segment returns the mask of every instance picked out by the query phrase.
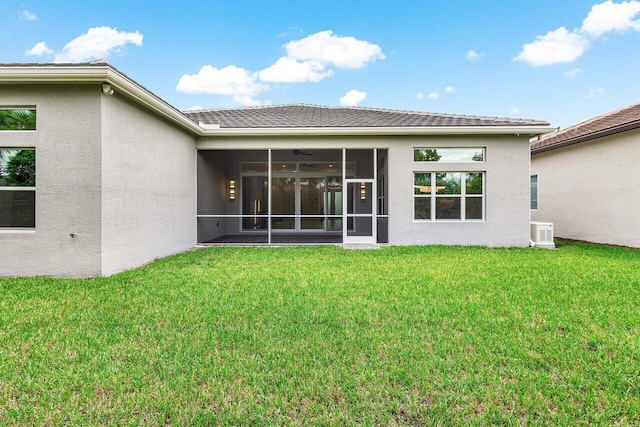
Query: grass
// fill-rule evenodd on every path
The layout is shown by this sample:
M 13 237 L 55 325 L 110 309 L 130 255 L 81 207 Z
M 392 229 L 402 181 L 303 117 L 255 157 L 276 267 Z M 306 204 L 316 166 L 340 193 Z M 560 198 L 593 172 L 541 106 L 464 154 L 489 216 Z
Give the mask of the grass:
M 183 253 L 113 277 L 84 280 L 41 278 L 0 279 L 0 425 L 119 425 L 374 424 L 378 425 L 491 424 L 627 425 L 640 423 L 640 250 L 576 243 L 567 243 L 558 250 L 461 247 L 392 247 L 368 251 L 347 251 L 336 247 L 250 248 L 219 247 Z

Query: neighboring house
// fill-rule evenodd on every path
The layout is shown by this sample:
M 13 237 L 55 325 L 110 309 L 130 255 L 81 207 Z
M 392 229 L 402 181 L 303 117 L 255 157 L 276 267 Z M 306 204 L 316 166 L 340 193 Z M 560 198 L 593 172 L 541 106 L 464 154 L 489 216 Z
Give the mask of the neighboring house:
M 372 109 L 293 105 L 180 112 L 108 64 L 100 61 L 82 64 L 0 64 L 0 110 L 32 124 L 0 124 L 0 153 L 5 177 L 7 167 L 26 171 L 22 179 L 15 173 L 0 183 L 0 275 L 94 276 L 111 274 L 205 243 L 283 244 L 290 243 L 396 244 L 449 244 L 527 247 L 529 240 L 529 138 L 552 130 L 542 121 Z
M 537 206 L 532 206 L 532 220 L 553 222 L 556 236 L 565 238 L 640 248 L 640 221 L 637 216 L 640 211 L 640 104 L 636 104 L 594 118 L 557 132 L 540 137 L 531 147 L 531 167 L 532 181 L 537 183 Z

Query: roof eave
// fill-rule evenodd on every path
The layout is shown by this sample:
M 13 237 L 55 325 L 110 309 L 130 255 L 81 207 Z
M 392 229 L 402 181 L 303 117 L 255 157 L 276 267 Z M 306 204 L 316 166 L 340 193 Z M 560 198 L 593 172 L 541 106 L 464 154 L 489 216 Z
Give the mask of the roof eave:
M 592 140 L 640 128 L 640 120 L 632 122 L 623 125 L 601 130 L 599 131 L 573 138 L 560 142 L 544 146 L 537 147 L 531 149 L 531 154 L 536 154 L 557 149 Z
M 530 125 L 528 126 L 423 126 L 401 127 L 305 127 L 283 128 L 215 128 L 203 129 L 202 136 L 309 136 L 352 136 L 399 135 L 479 135 L 499 135 L 534 136 L 554 132 L 556 128 L 545 126 Z
M 60 65 L 51 66 L 41 65 L 29 67 L 21 66 L 6 66 L 0 67 L 0 84 L 12 83 L 25 84 L 42 84 L 79 83 L 83 84 L 100 83 L 108 83 L 120 94 L 146 107 L 177 125 L 198 135 L 203 134 L 203 129 L 179 111 L 126 76 L 111 66 L 106 64 L 104 65 L 72 65 L 68 66 Z

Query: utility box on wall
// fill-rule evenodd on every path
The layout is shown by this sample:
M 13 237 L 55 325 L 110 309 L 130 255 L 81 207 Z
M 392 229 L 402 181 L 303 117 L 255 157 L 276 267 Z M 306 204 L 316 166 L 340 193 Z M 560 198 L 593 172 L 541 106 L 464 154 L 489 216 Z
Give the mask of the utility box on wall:
M 530 222 L 530 238 L 533 243 L 533 246 L 537 247 L 548 248 L 555 248 L 554 239 L 553 223 L 545 222 Z

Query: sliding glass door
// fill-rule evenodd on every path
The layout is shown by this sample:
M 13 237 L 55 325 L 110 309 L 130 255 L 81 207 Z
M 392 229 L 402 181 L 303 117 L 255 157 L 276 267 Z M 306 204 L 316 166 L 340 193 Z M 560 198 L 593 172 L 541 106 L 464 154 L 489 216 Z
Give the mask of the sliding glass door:
M 301 174 L 293 174 L 285 176 L 278 176 L 272 177 L 272 231 L 312 232 L 341 231 L 342 198 L 341 177 L 337 176 L 312 176 Z

